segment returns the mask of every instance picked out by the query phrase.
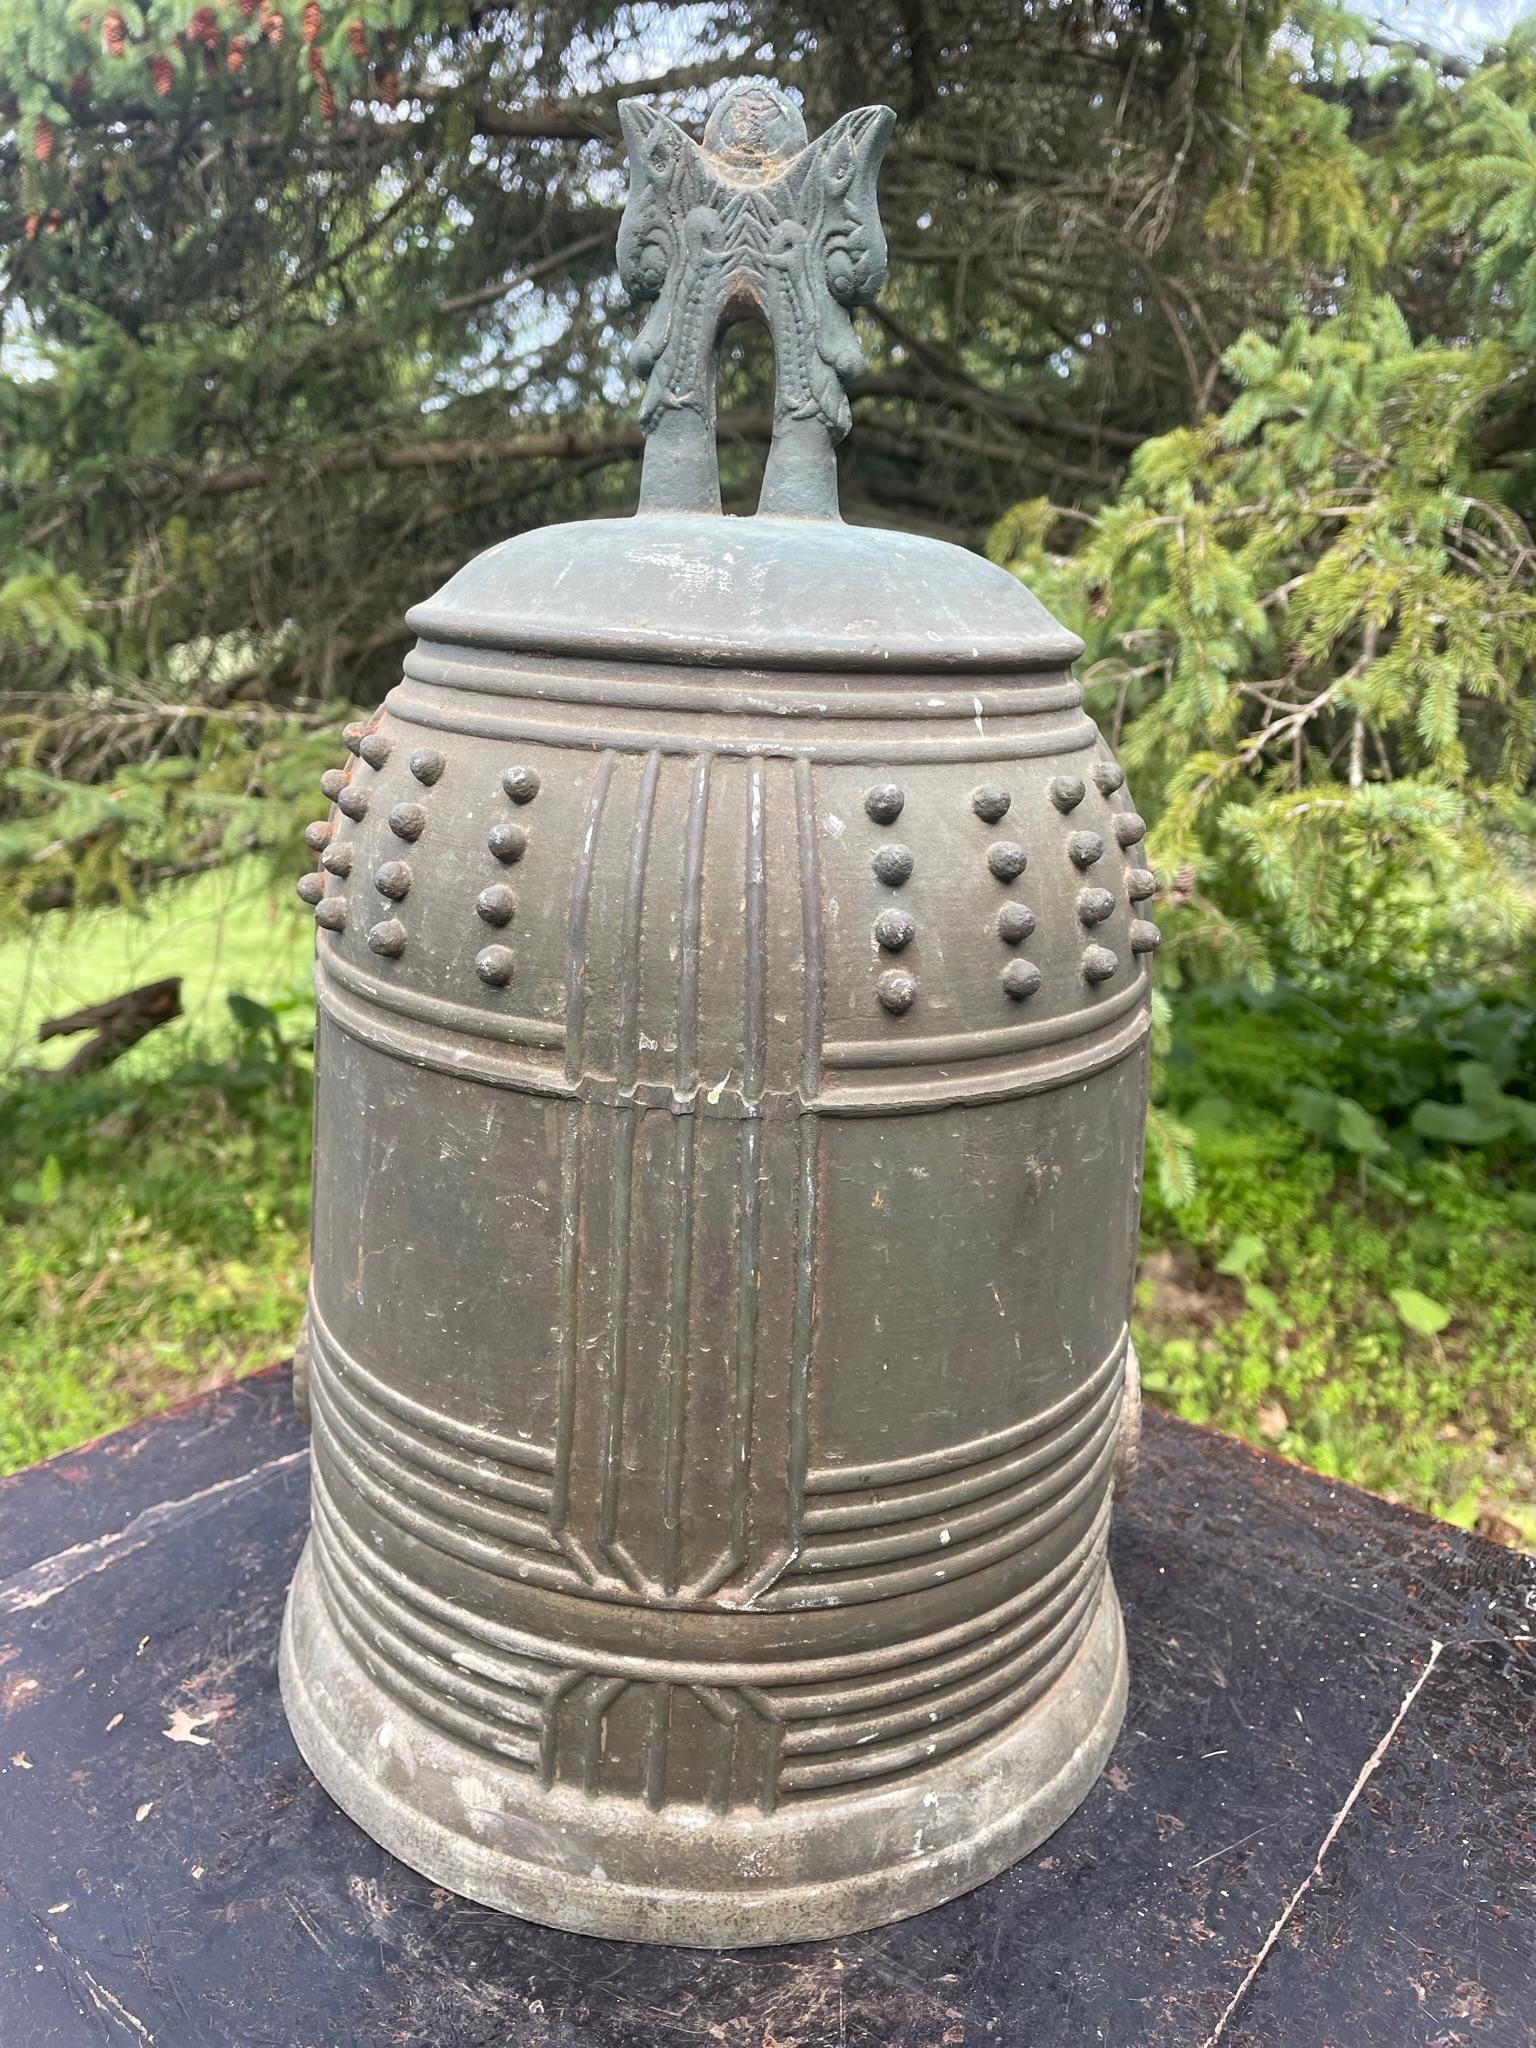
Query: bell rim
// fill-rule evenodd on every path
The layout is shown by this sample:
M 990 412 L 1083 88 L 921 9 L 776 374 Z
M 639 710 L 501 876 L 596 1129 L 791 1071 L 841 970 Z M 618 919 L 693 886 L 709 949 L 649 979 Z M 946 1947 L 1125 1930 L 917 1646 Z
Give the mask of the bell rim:
M 879 1839 L 904 1848 L 845 1876 L 712 1887 L 617 1882 L 474 1840 L 386 1788 L 365 1758 L 382 1754 L 379 1731 L 409 1722 L 413 1756 L 427 1756 L 438 1769 L 487 1775 L 495 1761 L 416 1717 L 375 1682 L 337 1636 L 321 1597 L 308 1545 L 290 1590 L 279 1652 L 280 1687 L 289 1726 L 300 1753 L 330 1797 L 374 1840 L 430 1882 L 507 1915 L 579 1934 L 669 1946 L 734 1949 L 849 1936 L 928 1911 L 987 1882 L 1044 1843 L 1084 1801 L 1107 1765 L 1127 1709 L 1128 1665 L 1123 1617 L 1111 1574 L 1106 1571 L 1091 1622 L 1073 1659 L 1044 1696 L 988 1741 L 905 1778 L 879 1817 Z M 845 1846 L 868 1835 L 872 1788 L 810 1802 L 788 1827 L 782 1812 L 745 1821 L 694 1808 L 695 1819 L 670 1824 L 679 1841 L 733 1827 L 743 1833 L 742 1861 L 757 1873 L 771 1848 L 792 1868 L 816 1842 L 841 1833 Z M 571 1841 L 571 1821 L 587 1816 L 585 1834 L 598 1860 L 611 1842 L 619 1803 L 502 1780 L 501 1787 L 524 1796 L 506 1809 L 522 1821 L 530 1848 L 544 1835 Z M 336 1688 L 343 1686 L 373 1742 L 334 1727 Z M 942 1814 L 975 1820 L 926 1853 L 919 1846 Z M 664 1816 L 640 1806 L 644 1832 L 652 1839 Z

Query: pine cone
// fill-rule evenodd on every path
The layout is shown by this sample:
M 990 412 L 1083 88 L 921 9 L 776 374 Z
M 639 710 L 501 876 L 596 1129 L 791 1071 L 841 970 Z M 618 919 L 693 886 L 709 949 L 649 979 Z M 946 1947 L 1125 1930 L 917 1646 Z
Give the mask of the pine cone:
M 348 27 L 348 41 L 352 54 L 359 64 L 366 63 L 368 55 L 367 35 L 363 22 L 355 17 Z
M 244 68 L 247 52 L 247 37 L 238 33 L 231 40 L 227 58 L 227 69 L 232 74 L 237 74 Z
M 89 94 L 89 76 L 85 70 L 79 70 L 73 76 L 68 87 L 70 105 L 78 111 L 86 104 Z
M 307 61 L 310 75 L 316 86 L 324 86 L 327 77 L 322 53 L 317 45 L 310 44 Z
M 284 19 L 280 12 L 270 4 L 270 0 L 262 0 L 261 29 L 263 40 L 275 47 L 280 46 L 283 40 L 284 28 Z
M 322 117 L 327 123 L 335 119 L 337 108 L 336 98 L 331 83 L 327 80 L 320 86 L 319 97 L 319 106 Z
M 35 238 L 38 231 L 39 217 L 36 212 L 27 214 L 24 225 L 25 239 L 30 242 Z
M 163 98 L 169 95 L 173 87 L 174 77 L 172 66 L 168 57 L 163 54 L 157 54 L 148 59 L 148 65 L 154 84 L 154 90 L 157 97 Z
M 398 105 L 401 95 L 401 86 L 398 72 L 380 70 L 375 71 L 375 80 L 378 96 L 385 106 L 392 109 Z
M 102 31 L 104 48 L 111 57 L 118 58 L 124 54 L 127 40 L 127 29 L 125 19 L 120 11 L 113 9 L 104 18 Z
M 243 20 L 249 20 L 257 11 L 261 0 L 238 0 L 239 12 Z
M 200 44 L 206 49 L 212 50 L 218 44 L 219 30 L 214 8 L 209 5 L 201 5 L 194 11 L 188 26 L 187 35 L 189 40 Z
M 33 151 L 35 159 L 39 164 L 46 164 L 53 156 L 55 141 L 55 132 L 52 124 L 46 117 L 38 116 L 34 126 Z
M 304 43 L 313 46 L 320 35 L 321 27 L 321 8 L 318 0 L 306 0 L 302 16 L 302 32 Z

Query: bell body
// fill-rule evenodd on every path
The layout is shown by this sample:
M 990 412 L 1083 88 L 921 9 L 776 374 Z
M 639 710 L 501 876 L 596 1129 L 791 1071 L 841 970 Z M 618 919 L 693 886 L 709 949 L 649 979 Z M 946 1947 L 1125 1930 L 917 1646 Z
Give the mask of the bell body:
M 415 615 L 420 644 L 342 778 L 322 866 L 314 1274 L 308 1337 L 315 1515 L 284 1630 L 283 1689 L 299 1746 L 340 1804 L 405 1861 L 456 1891 L 530 1918 L 606 1935 L 727 1946 L 837 1934 L 921 1910 L 990 1876 L 1057 1826 L 1100 1771 L 1124 1710 L 1124 1635 L 1104 1555 L 1114 1470 L 1134 1422 L 1125 1389 L 1146 1086 L 1149 954 L 1140 819 L 1067 671 L 1077 645 L 1003 572 L 942 544 L 816 522 L 676 517 L 544 530 L 485 555 Z

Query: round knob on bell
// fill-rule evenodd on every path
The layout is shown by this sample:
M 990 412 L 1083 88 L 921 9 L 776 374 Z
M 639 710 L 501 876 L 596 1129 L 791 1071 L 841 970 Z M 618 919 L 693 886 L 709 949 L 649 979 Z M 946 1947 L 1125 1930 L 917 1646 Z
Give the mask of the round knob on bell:
M 903 886 L 914 871 L 914 857 L 910 849 L 900 844 L 891 844 L 878 849 L 872 860 L 873 871 L 881 882 L 892 887 Z
M 910 1010 L 918 995 L 918 983 L 915 976 L 902 970 L 891 970 L 881 976 L 877 985 L 877 993 L 882 1006 L 893 1015 L 901 1015 Z
M 1082 971 L 1086 980 L 1092 984 L 1102 983 L 1113 977 L 1120 965 L 1118 955 L 1112 950 L 1100 945 L 1092 945 L 1085 949 L 1082 959 Z
M 903 910 L 891 908 L 882 912 L 875 922 L 874 935 L 879 946 L 887 952 L 901 952 L 915 937 L 915 923 L 909 914 Z

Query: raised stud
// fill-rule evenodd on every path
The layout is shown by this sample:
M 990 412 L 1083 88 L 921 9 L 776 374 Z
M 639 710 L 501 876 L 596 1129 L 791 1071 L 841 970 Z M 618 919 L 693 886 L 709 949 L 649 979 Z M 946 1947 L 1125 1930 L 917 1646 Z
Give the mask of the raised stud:
M 1084 783 L 1079 777 L 1059 776 L 1052 779 L 1049 785 L 1049 794 L 1054 805 L 1063 814 L 1068 813 L 1083 801 L 1086 791 Z
M 1144 868 L 1130 868 L 1126 874 L 1126 889 L 1129 900 L 1135 902 L 1148 899 L 1156 893 L 1157 883 L 1153 872 Z
M 1070 834 L 1067 841 L 1067 850 L 1072 863 L 1082 871 L 1102 858 L 1105 849 L 1102 837 L 1095 832 L 1081 831 Z
M 1037 919 L 1034 912 L 1026 905 L 1016 902 L 1009 902 L 999 911 L 996 923 L 997 935 L 1008 945 L 1018 945 L 1035 931 Z
M 1115 898 L 1108 889 L 1091 887 L 1079 891 L 1076 904 L 1077 914 L 1083 924 L 1089 926 L 1097 925 L 1112 915 L 1115 908 Z
M 414 842 L 420 838 L 427 825 L 427 813 L 421 805 L 411 802 L 394 805 L 388 816 L 389 829 L 396 836 L 408 842 Z
M 315 907 L 315 921 L 318 927 L 334 932 L 339 932 L 345 927 L 347 920 L 347 905 L 344 898 L 332 895 L 325 898 Z
M 421 748 L 414 750 L 409 759 L 409 769 L 414 778 L 427 787 L 433 785 L 441 778 L 446 766 L 446 758 L 439 750 L 431 748 Z
M 345 726 L 342 730 L 341 736 L 348 749 L 355 755 L 359 752 L 362 740 L 367 735 L 368 727 L 364 721 L 354 721 Z
M 1107 797 L 1118 791 L 1124 784 L 1124 774 L 1118 764 L 1112 761 L 1099 761 L 1093 767 L 1091 772 L 1094 783 L 1100 792 Z
M 1013 1000 L 1022 1001 L 1035 994 L 1043 984 L 1040 970 L 1030 961 L 1021 958 L 1009 961 L 1002 971 L 1001 980 L 1004 991 Z
M 1151 920 L 1137 919 L 1132 922 L 1130 929 L 1130 943 L 1133 953 L 1153 953 L 1161 946 L 1162 936 L 1160 928 Z
M 343 879 L 349 876 L 353 865 L 353 853 L 351 847 L 342 843 L 334 843 L 326 847 L 320 857 L 321 866 L 332 875 Z
M 512 981 L 515 966 L 514 957 L 509 947 L 493 945 L 485 948 L 477 955 L 475 965 L 477 974 L 483 983 L 491 987 L 505 987 Z
M 903 790 L 893 782 L 874 786 L 866 792 L 864 799 L 864 809 L 871 820 L 878 824 L 887 825 L 894 823 L 904 808 L 905 798 Z
M 902 951 L 915 937 L 915 924 L 910 915 L 903 910 L 891 908 L 882 912 L 875 921 L 874 934 L 877 943 L 883 950 L 894 953 Z
M 340 792 L 336 799 L 337 805 L 343 814 L 354 821 L 359 821 L 365 816 L 369 806 L 369 794 L 366 789 L 349 783 Z
M 1115 837 L 1122 848 L 1128 848 L 1142 841 L 1145 837 L 1147 828 L 1144 820 L 1136 813 L 1124 813 L 1116 816 L 1114 820 Z
M 399 919 L 391 918 L 372 926 L 367 935 L 367 946 L 376 954 L 389 958 L 397 958 L 404 952 L 407 941 L 406 929 Z
M 512 922 L 516 911 L 516 898 L 512 890 L 504 884 L 494 884 L 481 891 L 476 900 L 476 910 L 482 921 L 501 928 Z
M 538 794 L 541 786 L 538 774 L 526 766 L 512 766 L 504 772 L 501 779 L 504 791 L 511 801 L 520 805 L 531 802 Z
M 375 871 L 372 884 L 380 894 L 393 901 L 403 900 L 409 892 L 412 884 L 412 872 L 406 861 L 395 860 L 382 863 Z
M 877 985 L 878 1000 L 891 1015 L 903 1015 L 911 1009 L 918 993 L 918 983 L 915 975 L 899 970 L 891 970 L 881 976 Z
M 490 851 L 497 860 L 510 865 L 520 860 L 526 851 L 528 843 L 527 829 L 518 824 L 502 823 L 492 827 L 487 836 L 487 843 Z
M 333 802 L 338 802 L 347 785 L 347 777 L 344 771 L 338 768 L 327 769 L 320 777 L 319 786 L 322 793 Z
M 1001 841 L 990 846 L 987 855 L 987 864 L 992 874 L 1000 881 L 1011 882 L 1023 873 L 1027 865 L 1027 855 L 1025 849 L 1015 842 Z
M 296 891 L 302 901 L 311 906 L 316 905 L 324 895 L 326 885 L 324 876 L 317 871 L 312 870 L 301 876 L 296 884 Z
M 996 824 L 1011 808 L 1011 795 L 1007 790 L 997 785 L 983 785 L 972 792 L 970 800 L 972 811 L 985 822 Z
M 914 868 L 914 857 L 910 849 L 903 845 L 895 843 L 881 847 L 875 854 L 872 861 L 873 872 L 881 882 L 892 887 L 902 886 L 910 877 Z
M 369 766 L 376 770 L 382 769 L 393 751 L 394 742 L 389 736 L 381 732 L 375 731 L 366 735 L 359 744 L 358 753 Z
M 1102 983 L 1112 978 L 1119 968 L 1119 960 L 1115 951 L 1100 945 L 1091 945 L 1085 949 L 1082 959 L 1082 971 L 1085 979 L 1092 984 Z
M 334 826 L 328 821 L 314 821 L 305 826 L 303 836 L 306 845 L 312 850 L 318 853 L 328 845 L 334 833 Z

